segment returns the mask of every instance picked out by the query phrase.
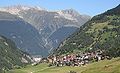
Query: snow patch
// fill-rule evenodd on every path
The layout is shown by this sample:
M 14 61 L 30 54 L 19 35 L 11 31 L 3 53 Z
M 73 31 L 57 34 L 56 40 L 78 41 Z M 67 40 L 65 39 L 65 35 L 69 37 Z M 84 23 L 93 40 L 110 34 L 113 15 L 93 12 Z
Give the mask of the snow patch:
M 64 13 L 61 11 L 56 12 L 61 16 L 69 20 L 73 21 L 77 21 L 76 17 L 75 19 L 74 16 L 71 16 L 73 15 L 66 13 Z
M 45 9 L 42 8 L 37 6 L 33 7 L 28 6 L 16 5 L 15 6 L 11 6 L 5 7 L 0 8 L 0 11 L 7 12 L 15 15 L 19 15 L 20 10 L 21 11 L 25 11 L 30 9 L 43 10 Z M 21 16 L 21 18 L 22 18 L 22 17 Z

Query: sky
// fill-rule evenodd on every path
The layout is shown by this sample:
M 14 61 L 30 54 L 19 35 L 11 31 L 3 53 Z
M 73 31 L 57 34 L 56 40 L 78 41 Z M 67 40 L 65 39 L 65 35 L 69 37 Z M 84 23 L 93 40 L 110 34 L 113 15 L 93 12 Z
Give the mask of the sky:
M 80 13 L 80 14 L 84 14 L 92 16 L 94 16 L 98 14 L 102 13 L 109 9 L 113 8 L 120 4 L 120 0 L 0 0 L 0 7 L 15 5 L 20 5 L 35 6 L 39 6 L 48 10 L 57 10 L 70 9 L 74 9 Z

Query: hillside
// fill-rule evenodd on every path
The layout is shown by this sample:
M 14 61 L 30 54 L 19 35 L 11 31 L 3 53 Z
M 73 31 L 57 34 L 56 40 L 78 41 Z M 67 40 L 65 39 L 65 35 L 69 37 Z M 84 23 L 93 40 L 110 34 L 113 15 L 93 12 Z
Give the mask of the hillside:
M 18 49 L 16 48 L 18 47 L 16 47 L 14 42 L 2 36 L 0 36 L 0 71 L 3 70 L 8 70 L 16 67 L 20 67 L 25 65 L 26 64 L 31 63 L 32 59 L 31 58 L 27 53 L 23 52 Z
M 4 12 L 0 12 L 0 34 L 8 38 L 9 38 L 15 42 L 17 46 L 18 47 L 22 50 L 27 52 L 31 54 L 32 51 L 32 54 L 38 54 L 38 53 L 42 55 L 46 55 L 47 53 L 45 54 L 43 53 L 48 51 L 48 49 L 45 49 L 42 42 L 43 42 L 41 36 L 37 30 L 32 26 L 28 23 L 23 20 L 15 15 L 9 14 L 11 13 Z
M 71 67 L 67 66 L 63 67 L 48 67 L 48 64 L 44 63 L 36 66 L 28 66 L 25 68 L 12 70 L 6 73 L 70 73 L 70 71 L 75 71 L 72 73 L 76 72 L 74 73 L 120 73 L 120 58 L 115 58 L 111 60 L 106 60 L 98 62 L 97 62 L 87 65 L 80 67 Z
M 119 56 L 120 56 L 120 45 L 119 47 L 120 43 L 120 5 L 116 6 L 118 7 L 109 10 L 104 13 L 101 14 L 93 17 L 92 19 L 82 26 L 81 26 L 79 31 L 75 33 L 64 41 L 54 52 L 54 54 L 64 54 L 76 52 L 81 52 L 81 51 L 83 52 L 91 50 L 93 50 L 93 51 L 98 49 L 105 50 L 106 54 L 114 57 Z
M 54 11 L 50 11 L 43 9 L 39 7 L 19 5 L 14 5 L 16 6 L 1 7 L 0 10 L 2 12 L 6 12 L 10 14 L 9 16 L 13 17 L 16 16 L 16 18 L 20 18 L 22 19 L 22 23 L 21 20 L 18 25 L 17 23 L 16 21 L 20 21 L 17 19 L 14 21 L 12 21 L 12 26 L 9 30 L 13 29 L 21 34 L 8 32 L 12 34 L 13 35 L 6 35 L 11 37 L 8 37 L 12 39 L 17 43 L 18 48 L 19 47 L 23 49 L 22 50 L 26 51 L 31 54 L 34 55 L 40 55 L 47 56 L 54 48 L 58 47 L 59 44 L 70 35 L 74 33 L 78 28 L 90 19 L 90 16 L 86 15 L 79 14 L 78 12 L 73 9 L 69 9 Z M 13 27 L 18 28 L 18 26 L 19 25 L 20 29 L 14 29 Z M 3 16 L 4 18 L 5 14 L 1 14 L 1 18 Z M 13 39 L 14 35 L 17 39 Z M 5 29 L 4 32 L 6 32 L 6 27 L 3 29 Z M 7 22 L 11 23 L 9 19 Z M 11 27 L 8 25 L 4 25 L 9 27 Z M 57 35 L 63 35 L 62 37 Z M 1 25 L 2 25 L 3 22 L 1 22 Z M 4 28 L 2 27 L 4 26 L 0 26 L 0 27 Z M 26 24 L 23 23 L 24 21 Z M 7 24 L 7 23 L 3 23 L 5 24 Z M 13 23 L 14 23 L 15 23 L 14 26 Z M 10 16 L 12 15 L 13 15 L 14 16 Z M 27 41 L 26 39 L 27 37 Z M 21 31 L 23 32 L 20 32 Z M 29 33 L 26 33 L 27 32 Z M 29 44 L 31 45 L 28 45 Z

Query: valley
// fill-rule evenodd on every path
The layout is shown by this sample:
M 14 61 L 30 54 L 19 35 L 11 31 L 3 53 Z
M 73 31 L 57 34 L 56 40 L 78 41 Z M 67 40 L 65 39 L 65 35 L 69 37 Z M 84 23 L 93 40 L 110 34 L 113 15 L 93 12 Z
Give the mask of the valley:
M 54 49 L 58 47 L 60 43 L 73 33 L 80 28 L 80 26 L 87 22 L 87 21 L 91 19 L 91 17 L 87 15 L 81 15 L 76 11 L 74 9 L 70 9 L 54 11 L 50 11 L 43 9 L 39 7 L 19 5 L 5 7 L 1 7 L 0 10 L 0 34 L 13 40 L 20 49 L 33 55 L 41 55 L 45 57 L 49 55 Z
M 107 1 L 102 1 L 105 2 L 105 6 L 100 4 L 100 8 L 98 3 L 92 3 L 92 7 L 88 3 L 87 5 L 83 5 L 80 3 L 82 5 L 76 7 L 76 5 L 73 6 L 71 5 L 67 7 L 67 3 L 65 2 L 71 2 L 71 1 L 64 1 L 60 0 L 66 5 L 59 5 L 64 7 L 61 8 L 57 7 L 60 3 L 57 6 L 57 1 L 55 4 L 51 4 L 50 7 L 54 5 L 52 9 L 48 7 L 48 9 L 43 8 L 38 5 L 40 2 L 40 5 L 42 1 L 41 0 L 38 4 L 35 0 L 36 3 L 34 5 L 34 0 L 32 5 L 23 5 L 19 4 L 15 5 L 8 4 L 1 6 L 2 1 L 0 4 L 0 73 L 120 73 L 120 4 L 116 5 L 109 1 L 108 6 L 111 5 L 108 9 L 106 2 Z M 81 0 L 76 2 L 78 2 L 78 3 L 82 1 Z M 20 0 L 20 3 L 24 1 Z M 54 10 L 57 8 L 59 10 Z M 91 4 L 92 0 L 90 3 Z

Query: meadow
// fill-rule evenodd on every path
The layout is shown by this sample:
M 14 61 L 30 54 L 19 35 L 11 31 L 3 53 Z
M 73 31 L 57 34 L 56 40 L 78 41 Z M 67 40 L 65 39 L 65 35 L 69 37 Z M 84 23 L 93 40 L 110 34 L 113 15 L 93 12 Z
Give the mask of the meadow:
M 36 66 L 33 66 L 29 65 L 24 68 L 11 70 L 6 73 L 70 73 L 70 71 L 73 71 L 77 73 L 120 73 L 120 58 L 114 58 L 111 60 L 105 60 L 97 62 L 92 63 L 84 66 L 78 67 L 72 67 L 66 66 L 62 67 L 58 67 L 52 66 L 54 67 L 48 67 L 49 64 L 47 63 L 42 63 Z

